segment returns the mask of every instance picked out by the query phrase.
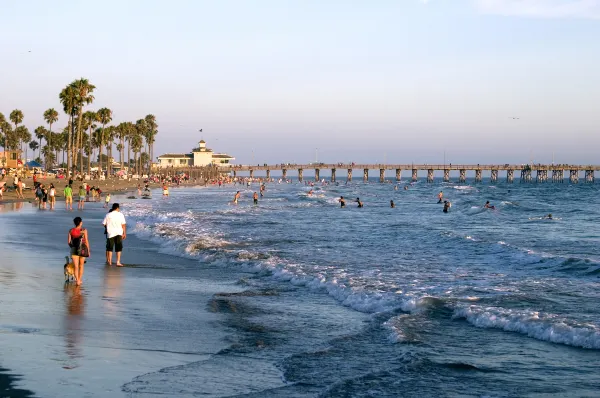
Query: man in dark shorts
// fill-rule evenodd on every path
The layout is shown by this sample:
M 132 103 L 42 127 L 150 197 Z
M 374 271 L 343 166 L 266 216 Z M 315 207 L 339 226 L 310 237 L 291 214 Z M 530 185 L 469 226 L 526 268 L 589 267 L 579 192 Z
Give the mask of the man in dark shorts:
M 122 241 L 126 239 L 126 222 L 124 216 L 120 211 L 118 203 L 113 203 L 111 210 L 105 217 L 102 223 L 106 228 L 107 239 L 106 248 L 106 261 L 107 265 L 112 265 L 112 257 L 113 249 L 116 253 L 118 267 L 124 266 L 121 263 L 121 255 L 123 247 Z

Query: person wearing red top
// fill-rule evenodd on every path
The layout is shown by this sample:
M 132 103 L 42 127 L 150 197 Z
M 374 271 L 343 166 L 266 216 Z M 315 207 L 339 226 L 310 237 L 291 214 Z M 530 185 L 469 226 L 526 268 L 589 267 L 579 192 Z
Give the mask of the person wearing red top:
M 78 286 L 82 284 L 82 278 L 84 271 L 85 257 L 81 256 L 79 251 L 81 244 L 85 244 L 88 249 L 88 256 L 91 256 L 91 254 L 87 231 L 82 227 L 83 223 L 81 217 L 75 217 L 73 220 L 75 227 L 69 230 L 68 237 L 68 246 L 69 244 L 72 259 L 75 269 L 75 279 Z

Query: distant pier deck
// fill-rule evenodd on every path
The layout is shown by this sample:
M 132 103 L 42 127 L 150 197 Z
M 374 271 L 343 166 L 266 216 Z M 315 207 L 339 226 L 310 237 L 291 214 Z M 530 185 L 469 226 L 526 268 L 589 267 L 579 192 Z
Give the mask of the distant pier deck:
M 564 182 L 566 172 L 571 183 L 578 183 L 581 173 L 585 182 L 594 183 L 594 172 L 600 171 L 600 165 L 571 165 L 563 164 L 559 165 L 553 164 L 548 165 L 538 164 L 523 165 L 505 164 L 479 165 L 461 164 L 348 164 L 340 163 L 336 164 L 314 163 L 310 164 L 239 165 L 221 166 L 218 170 L 223 173 L 231 173 L 235 176 L 242 172 L 247 172 L 253 179 L 258 171 L 264 171 L 265 178 L 271 178 L 271 171 L 280 171 L 285 179 L 289 170 L 297 171 L 299 180 L 303 181 L 304 170 L 314 170 L 315 180 L 320 180 L 322 176 L 321 171 L 330 170 L 330 178 L 332 182 L 336 181 L 336 175 L 338 170 L 346 171 L 347 181 L 352 181 L 354 170 L 362 170 L 364 182 L 368 180 L 370 170 L 379 170 L 380 183 L 385 181 L 385 171 L 394 170 L 396 181 L 401 181 L 402 171 L 411 171 L 411 181 L 417 181 L 419 171 L 427 171 L 427 182 L 434 182 L 434 171 L 443 171 L 443 181 L 450 181 L 450 171 L 458 171 L 458 182 L 466 182 L 468 173 L 474 174 L 474 182 L 483 182 L 483 171 L 490 171 L 490 182 L 497 182 L 499 178 L 499 172 L 506 172 L 506 182 L 514 182 L 515 174 L 520 175 L 520 182 L 545 182 L 550 181 L 559 183 Z

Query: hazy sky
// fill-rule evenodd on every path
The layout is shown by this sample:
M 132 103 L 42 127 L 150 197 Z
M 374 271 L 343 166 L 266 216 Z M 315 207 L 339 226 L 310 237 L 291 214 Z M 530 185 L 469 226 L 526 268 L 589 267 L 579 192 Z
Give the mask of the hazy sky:
M 600 0 L 292 0 L 134 1 L 130 0 L 78 1 L 6 1 L 0 1 L 0 111 L 7 116 L 15 108 L 21 109 L 30 130 L 43 123 L 42 112 L 51 106 L 61 111 L 59 126 L 67 124 L 57 97 L 61 89 L 75 78 L 86 77 L 97 86 L 92 110 L 105 106 L 113 110 L 116 123 L 155 114 L 160 127 L 155 153 L 188 151 L 203 137 L 213 149 L 230 153 L 243 163 L 314 161 L 316 147 L 321 161 L 441 162 L 446 151 L 447 162 L 519 162 L 551 162 L 553 151 L 557 162 L 599 163 L 600 129 Z

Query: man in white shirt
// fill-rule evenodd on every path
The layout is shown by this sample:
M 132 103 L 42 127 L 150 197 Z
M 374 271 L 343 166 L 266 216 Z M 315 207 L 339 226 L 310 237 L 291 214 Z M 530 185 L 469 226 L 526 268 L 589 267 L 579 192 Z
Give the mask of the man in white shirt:
M 117 267 L 121 267 L 123 266 L 120 261 L 123 247 L 122 241 L 126 239 L 126 222 L 124 216 L 120 211 L 118 203 L 114 203 L 109 213 L 105 217 L 102 223 L 106 228 L 105 232 L 107 236 L 106 253 L 106 262 L 108 265 L 112 265 L 112 261 L 113 247 L 116 252 L 117 262 Z

